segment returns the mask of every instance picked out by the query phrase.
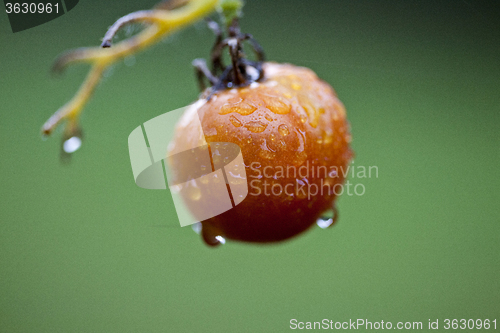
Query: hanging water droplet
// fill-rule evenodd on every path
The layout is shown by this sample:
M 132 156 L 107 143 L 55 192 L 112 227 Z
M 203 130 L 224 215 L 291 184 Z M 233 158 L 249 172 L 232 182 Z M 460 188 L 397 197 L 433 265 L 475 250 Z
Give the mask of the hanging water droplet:
M 225 238 L 221 237 L 223 236 L 218 235 L 214 237 L 216 238 L 215 239 L 221 243 L 221 244 L 225 244 L 226 242 Z
M 200 233 L 202 229 L 202 224 L 199 222 L 195 222 L 197 223 L 192 224 L 192 229 L 195 233 L 200 234 Z
M 210 228 L 203 228 L 202 226 L 201 230 L 201 234 L 202 238 L 206 245 L 214 247 L 225 243 L 225 239 L 224 237 L 215 234 L 214 236 L 213 230 L 210 230 Z
M 316 222 L 316 223 L 320 228 L 325 229 L 331 226 L 333 223 L 334 222 L 332 218 L 327 219 L 323 218 L 319 218 Z
M 329 217 L 324 216 L 319 218 L 318 219 L 316 222 L 319 227 L 323 229 L 325 229 L 333 226 L 336 222 L 338 218 L 338 211 L 334 203 L 332 207 L 332 215 L 333 216 Z
M 79 149 L 81 146 L 82 142 L 81 138 L 74 136 L 64 141 L 63 148 L 66 153 L 72 153 Z

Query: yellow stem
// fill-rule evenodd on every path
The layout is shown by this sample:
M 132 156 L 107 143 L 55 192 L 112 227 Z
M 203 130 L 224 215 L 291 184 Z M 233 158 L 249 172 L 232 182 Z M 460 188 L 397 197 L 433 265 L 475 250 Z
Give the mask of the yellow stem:
M 42 127 L 42 133 L 49 136 L 62 121 L 67 120 L 73 125 L 77 122 L 79 116 L 84 106 L 91 96 L 103 73 L 106 68 L 117 61 L 127 56 L 138 52 L 154 44 L 164 37 L 208 15 L 216 9 L 218 0 L 189 0 L 186 5 L 173 10 L 157 9 L 132 13 L 122 18 L 114 25 L 115 30 L 105 35 L 112 37 L 117 30 L 129 23 L 143 22 L 151 24 L 138 34 L 117 44 L 110 48 L 103 48 L 97 47 L 77 49 L 66 53 L 57 59 L 54 65 L 54 70 L 60 71 L 70 64 L 86 62 L 92 64 L 89 74 L 73 98 L 56 112 Z

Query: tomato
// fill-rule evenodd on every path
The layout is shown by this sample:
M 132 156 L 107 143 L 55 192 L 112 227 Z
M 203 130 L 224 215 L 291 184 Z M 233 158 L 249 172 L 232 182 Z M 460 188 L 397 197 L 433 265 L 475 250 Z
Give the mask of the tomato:
M 228 142 L 237 144 L 241 149 L 249 192 L 245 199 L 232 209 L 201 222 L 202 226 L 201 235 L 208 245 L 217 245 L 221 237 L 237 241 L 267 243 L 285 240 L 301 233 L 314 224 L 323 213 L 333 207 L 339 187 L 344 181 L 341 170 L 345 170 L 353 155 L 350 145 L 351 137 L 345 109 L 332 88 L 309 69 L 288 64 L 265 62 L 262 67 L 264 75 L 260 81 L 241 87 L 216 91 L 207 89 L 201 98 L 211 97 L 196 110 L 204 133 L 196 133 L 192 124 L 197 113 L 187 114 L 177 127 L 174 142 L 179 148 L 196 146 L 202 134 L 211 147 L 213 158 L 217 143 Z M 207 185 L 195 196 L 184 195 L 184 200 L 195 214 L 197 207 L 202 207 L 210 192 Z
M 210 56 L 211 62 L 210 70 L 204 59 L 196 59 L 193 63 L 203 92 L 199 102 L 192 105 L 179 123 L 171 146 L 175 148 L 175 154 L 167 155 L 167 162 L 172 165 L 174 183 L 189 210 L 202 223 L 201 235 L 208 245 L 217 245 L 226 238 L 239 241 L 265 243 L 283 241 L 301 233 L 313 225 L 324 212 L 334 208 L 334 203 L 344 181 L 344 172 L 353 154 L 349 146 L 351 139 L 345 109 L 332 88 L 309 69 L 292 65 L 266 62 L 262 48 L 251 35 L 241 33 L 238 22 L 241 12 L 242 1 L 191 0 L 171 3 L 163 2 L 154 10 L 134 12 L 121 18 L 107 31 L 101 46 L 110 50 L 89 48 L 77 49 L 60 56 L 53 67 L 59 72 L 69 64 L 84 61 L 92 63 L 92 69 L 77 94 L 54 114 L 43 126 L 42 133 L 47 136 L 63 121 L 67 122 L 63 138 L 63 155 L 72 153 L 80 147 L 81 131 L 79 125 L 79 117 L 84 103 L 88 100 L 107 66 L 116 61 L 156 42 L 162 37 L 183 26 L 209 14 L 216 9 L 221 13 L 226 30 L 226 38 L 217 23 L 208 19 L 209 26 L 217 37 Z M 211 155 L 212 172 L 216 172 L 214 166 L 228 146 L 239 147 L 241 156 L 230 182 L 227 175 L 209 180 L 198 163 L 185 163 L 186 160 L 196 161 L 197 156 L 175 162 L 174 155 L 201 147 L 205 157 Z M 136 36 L 113 47 L 110 42 L 118 30 L 130 23 L 146 22 L 151 25 Z M 221 213 L 213 209 L 219 195 L 231 200 L 231 205 Z M 194 175 L 201 175 L 205 182 L 195 186 L 180 186 L 186 178 L 195 181 Z M 231 180 L 243 183 L 246 193 L 232 193 Z M 251 44 L 255 60 L 246 59 L 243 42 Z M 228 48 L 231 64 L 225 64 L 223 51 Z M 212 191 L 217 181 L 224 194 Z M 211 87 L 205 89 L 206 80 Z

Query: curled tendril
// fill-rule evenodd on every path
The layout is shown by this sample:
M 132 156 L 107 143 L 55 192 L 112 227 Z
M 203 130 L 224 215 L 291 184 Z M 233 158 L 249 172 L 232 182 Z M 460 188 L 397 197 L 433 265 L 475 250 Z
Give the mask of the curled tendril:
M 82 131 L 79 125 L 79 117 L 85 104 L 89 100 L 101 78 L 104 71 L 112 64 L 130 55 L 138 52 L 158 42 L 168 35 L 218 10 L 223 13 L 230 12 L 229 7 L 235 8 L 235 0 L 170 0 L 161 2 L 151 10 L 144 10 L 131 13 L 117 20 L 109 29 L 103 39 L 101 47 L 92 47 L 80 48 L 66 52 L 59 56 L 52 67 L 52 72 L 62 73 L 67 66 L 79 63 L 87 63 L 91 65 L 89 73 L 73 98 L 64 105 L 46 121 L 42 128 L 42 135 L 49 136 L 59 124 L 66 120 L 62 146 L 64 150 L 66 141 L 73 138 L 82 138 Z M 112 46 L 112 39 L 121 28 L 133 23 L 144 23 L 148 26 L 139 33 Z M 242 0 L 236 0 L 242 8 Z M 64 156 L 68 151 L 62 151 Z

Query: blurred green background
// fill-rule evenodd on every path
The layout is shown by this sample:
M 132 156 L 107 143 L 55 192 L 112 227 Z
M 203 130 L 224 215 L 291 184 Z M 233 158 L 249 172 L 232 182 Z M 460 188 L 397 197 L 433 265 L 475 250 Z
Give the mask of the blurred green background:
M 77 7 L 59 19 L 13 35 L 5 13 L 0 13 L 0 332 L 277 332 L 290 330 L 290 320 L 306 321 L 364 319 L 372 321 L 419 321 L 438 320 L 442 331 L 444 319 L 497 319 L 497 331 L 500 325 L 500 223 L 499 218 L 500 10 L 494 1 L 248 1 L 241 29 L 254 35 L 264 47 L 269 59 L 310 67 L 335 88 L 347 109 L 352 128 L 355 165 L 378 166 L 379 177 L 360 181 L 367 187 L 364 196 L 342 196 L 339 202 L 340 219 L 335 227 L 325 230 L 315 228 L 295 239 L 278 245 L 262 246 L 230 242 L 216 249 L 207 248 L 190 228 L 168 227 L 173 211 L 167 192 L 140 189 L 134 184 L 126 142 L 130 132 L 141 123 L 167 111 L 187 105 L 199 96 L 190 60 L 208 55 L 214 37 L 202 22 L 136 56 L 134 65 L 117 64 L 111 75 L 100 84 L 83 117 L 85 143 L 70 165 L 61 165 L 58 160 L 60 133 L 43 142 L 38 131 L 45 120 L 72 96 L 87 73 L 87 65 L 70 67 L 61 78 L 50 77 L 49 69 L 56 56 L 64 50 L 82 46 L 98 45 L 107 28 L 119 17 L 133 11 L 152 7 L 155 2 L 81 0 Z

